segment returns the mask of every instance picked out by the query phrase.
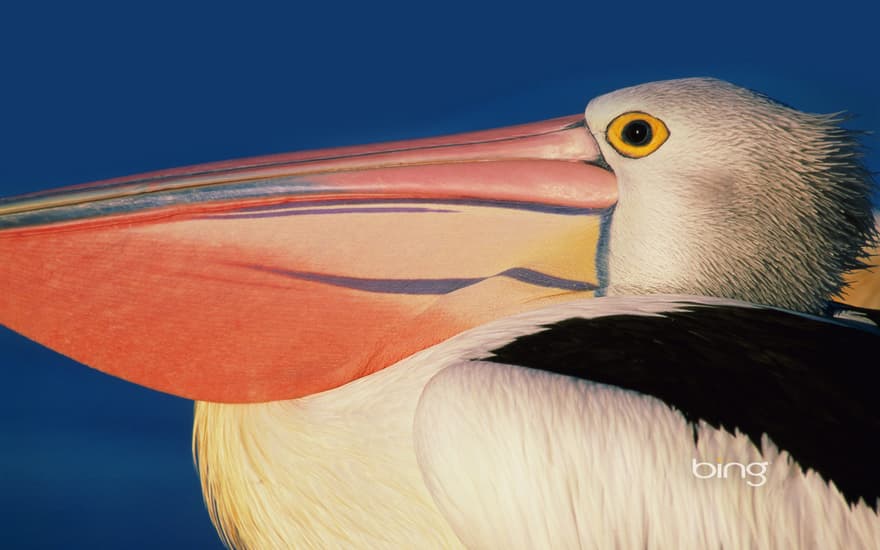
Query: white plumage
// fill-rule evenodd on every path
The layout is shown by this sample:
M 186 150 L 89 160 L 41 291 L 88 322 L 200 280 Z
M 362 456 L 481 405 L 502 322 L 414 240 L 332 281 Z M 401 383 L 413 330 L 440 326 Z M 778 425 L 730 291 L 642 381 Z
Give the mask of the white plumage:
M 717 306 L 745 304 L 723 299 L 646 295 L 585 300 L 525 313 L 476 328 L 339 389 L 295 401 L 250 405 L 197 404 L 194 440 L 206 498 L 215 505 L 211 515 L 233 545 L 244 547 L 483 548 L 872 548 L 880 536 L 880 516 L 863 502 L 851 508 L 838 491 L 814 472 L 804 472 L 790 456 L 765 439 L 763 455 L 746 437 L 700 424 L 698 444 L 683 415 L 651 396 L 561 375 L 478 360 L 492 350 L 562 319 L 628 314 L 658 316 L 681 309 L 679 300 Z M 699 479 L 692 475 L 692 459 L 714 462 L 719 457 L 746 462 L 770 462 L 766 484 L 754 488 L 734 474 L 724 479 Z

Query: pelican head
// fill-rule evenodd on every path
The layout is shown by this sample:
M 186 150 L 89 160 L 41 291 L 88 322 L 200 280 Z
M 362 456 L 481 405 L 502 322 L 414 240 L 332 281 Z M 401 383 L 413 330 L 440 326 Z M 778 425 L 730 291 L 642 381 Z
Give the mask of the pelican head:
M 792 109 L 758 93 L 716 79 L 692 78 L 651 83 L 623 89 L 596 98 L 586 107 L 586 123 L 617 179 L 619 198 L 612 217 L 607 246 L 608 294 L 677 293 L 726 297 L 813 313 L 821 312 L 827 300 L 841 291 L 844 272 L 861 266 L 868 245 L 876 239 L 869 195 L 873 181 L 862 163 L 856 134 L 839 126 L 842 116 L 809 114 Z

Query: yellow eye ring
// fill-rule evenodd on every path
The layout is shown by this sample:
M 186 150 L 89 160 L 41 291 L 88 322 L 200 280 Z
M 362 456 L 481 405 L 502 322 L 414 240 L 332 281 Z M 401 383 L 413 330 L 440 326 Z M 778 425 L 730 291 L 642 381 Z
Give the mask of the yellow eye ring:
M 669 131 L 665 124 L 659 119 L 643 112 L 634 111 L 622 114 L 615 118 L 608 126 L 606 130 L 606 139 L 619 154 L 630 158 L 642 158 L 656 151 L 669 137 Z

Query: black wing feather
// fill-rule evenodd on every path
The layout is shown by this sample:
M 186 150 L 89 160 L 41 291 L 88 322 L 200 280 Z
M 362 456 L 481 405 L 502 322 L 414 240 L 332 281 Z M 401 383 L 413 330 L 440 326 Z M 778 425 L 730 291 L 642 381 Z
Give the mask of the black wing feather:
M 612 385 L 650 395 L 681 411 L 690 422 L 701 420 L 732 432 L 738 428 L 759 448 L 762 434 L 766 433 L 777 446 L 788 451 L 802 467 L 814 469 L 827 480 L 832 480 L 850 504 L 863 498 L 876 509 L 880 494 L 880 425 L 877 360 L 880 349 L 880 330 L 772 309 L 731 306 L 709 306 L 693 303 L 681 311 L 665 313 L 661 316 L 615 315 L 591 318 L 571 318 L 546 326 L 546 330 L 522 337 L 492 352 L 489 361 L 534 368 Z

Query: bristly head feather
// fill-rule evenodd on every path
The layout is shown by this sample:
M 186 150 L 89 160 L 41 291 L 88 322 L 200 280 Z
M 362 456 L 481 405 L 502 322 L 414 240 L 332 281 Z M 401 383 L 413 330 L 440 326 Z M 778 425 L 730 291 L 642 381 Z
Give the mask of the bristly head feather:
M 861 133 L 840 127 L 847 118 L 839 113 L 826 115 L 802 113 L 755 92 L 713 79 L 698 78 L 652 83 L 616 91 L 593 100 L 586 110 L 587 123 L 598 139 L 606 160 L 618 176 L 620 197 L 611 226 L 609 257 L 610 294 L 681 293 L 721 296 L 815 313 L 822 311 L 827 300 L 843 291 L 845 272 L 864 267 L 868 251 L 877 241 L 871 202 L 874 181 L 862 161 Z M 616 152 L 602 132 L 613 118 L 629 111 L 641 111 L 663 120 L 670 130 L 667 142 L 645 158 L 628 158 Z

